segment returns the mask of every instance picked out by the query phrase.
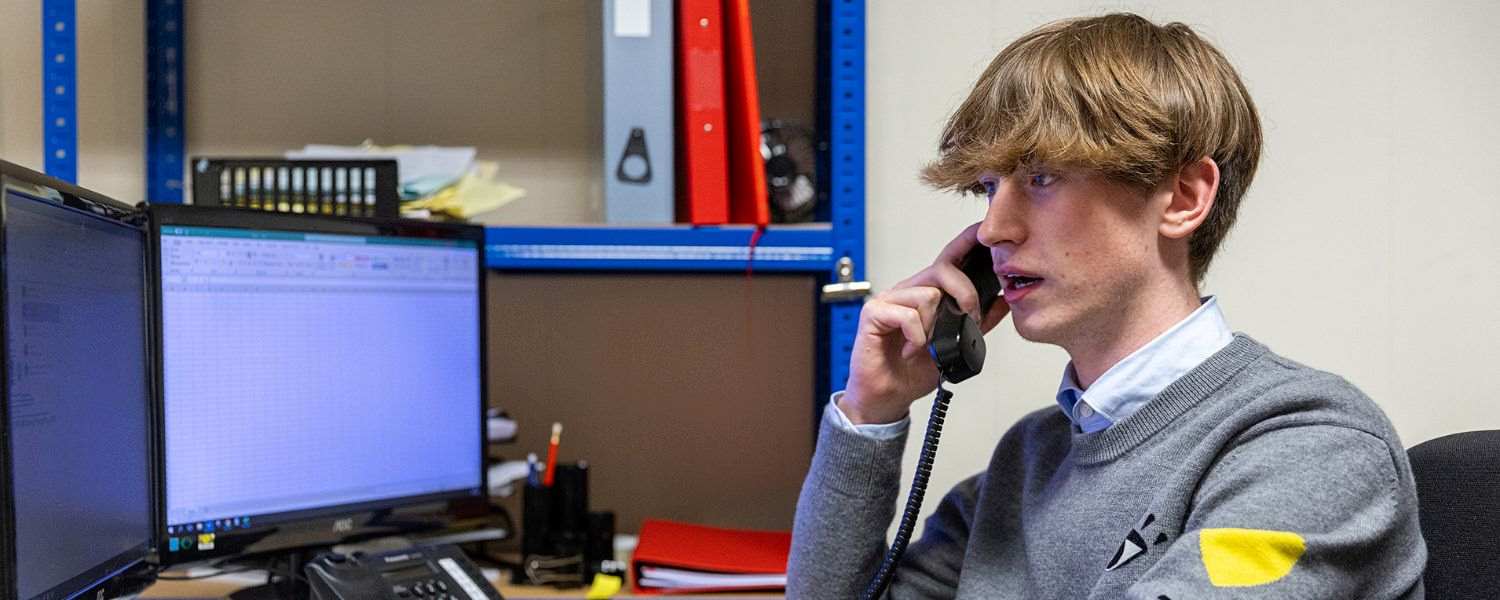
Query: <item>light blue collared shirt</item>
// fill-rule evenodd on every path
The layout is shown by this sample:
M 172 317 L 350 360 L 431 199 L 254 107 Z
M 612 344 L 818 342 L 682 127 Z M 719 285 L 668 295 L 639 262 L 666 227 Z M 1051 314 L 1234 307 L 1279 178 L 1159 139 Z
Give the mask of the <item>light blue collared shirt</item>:
M 1090 433 L 1103 430 L 1133 414 L 1173 382 L 1231 343 L 1233 335 L 1214 297 L 1210 296 L 1190 315 L 1110 368 L 1086 391 L 1079 388 L 1071 361 L 1065 369 L 1057 396 L 1058 405 L 1080 431 Z M 833 393 L 829 406 L 831 417 L 839 428 L 877 439 L 891 439 L 908 430 L 910 417 L 888 424 L 852 424 L 837 403 L 844 392 Z
M 1200 307 L 1187 317 L 1111 367 L 1086 390 L 1080 389 L 1072 362 L 1065 368 L 1056 398 L 1062 410 L 1079 430 L 1085 433 L 1101 431 L 1129 417 L 1152 400 L 1164 389 L 1232 342 L 1233 335 L 1214 297 L 1203 298 Z
M 837 427 L 845 431 L 853 432 L 870 438 L 879 440 L 892 439 L 901 435 L 909 429 L 910 419 L 909 415 L 900 420 L 892 423 L 880 424 L 854 424 L 843 411 L 839 404 L 845 391 L 839 391 L 832 394 L 828 407 L 826 411 L 830 413 Z

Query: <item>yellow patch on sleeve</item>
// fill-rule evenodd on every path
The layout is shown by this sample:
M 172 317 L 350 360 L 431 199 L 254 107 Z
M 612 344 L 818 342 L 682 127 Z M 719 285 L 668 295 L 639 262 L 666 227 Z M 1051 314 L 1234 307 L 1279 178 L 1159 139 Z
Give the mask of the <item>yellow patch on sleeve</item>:
M 1268 584 L 1285 577 L 1293 568 L 1305 551 L 1305 541 L 1300 535 L 1291 532 L 1268 530 L 1229 528 L 1200 530 L 1200 553 L 1211 583 L 1217 587 L 1244 587 Z

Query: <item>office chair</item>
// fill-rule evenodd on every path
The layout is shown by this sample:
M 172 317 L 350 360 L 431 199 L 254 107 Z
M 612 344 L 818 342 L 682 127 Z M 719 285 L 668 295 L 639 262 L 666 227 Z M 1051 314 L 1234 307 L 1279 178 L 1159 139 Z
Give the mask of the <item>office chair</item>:
M 1427 595 L 1432 598 L 1494 598 L 1500 588 L 1500 569 L 1494 568 L 1500 553 L 1500 429 L 1452 434 L 1419 444 L 1408 451 L 1419 498 L 1421 527 L 1428 548 L 1428 561 L 1424 578 Z

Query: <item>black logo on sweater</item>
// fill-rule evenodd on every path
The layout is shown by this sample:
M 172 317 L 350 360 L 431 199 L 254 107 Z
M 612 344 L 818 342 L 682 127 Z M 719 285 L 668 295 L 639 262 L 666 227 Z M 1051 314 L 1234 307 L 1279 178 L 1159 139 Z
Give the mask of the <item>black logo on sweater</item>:
M 1168 540 L 1167 533 L 1159 532 L 1152 543 L 1148 547 L 1145 530 L 1155 522 L 1154 514 L 1148 513 L 1135 528 L 1129 532 L 1106 567 L 1105 571 L 1112 571 L 1130 562 L 1136 558 L 1148 552 L 1150 546 L 1160 545 Z

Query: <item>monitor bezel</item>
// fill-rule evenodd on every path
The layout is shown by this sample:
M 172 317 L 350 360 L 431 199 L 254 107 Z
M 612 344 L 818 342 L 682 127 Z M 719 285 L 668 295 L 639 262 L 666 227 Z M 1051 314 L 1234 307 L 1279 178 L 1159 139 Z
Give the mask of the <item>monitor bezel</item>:
M 152 460 L 158 473 L 156 547 L 157 563 L 164 566 L 192 563 L 244 554 L 259 554 L 336 544 L 347 539 L 366 537 L 386 532 L 400 533 L 401 523 L 390 525 L 371 521 L 385 511 L 448 501 L 487 497 L 485 410 L 488 404 L 485 233 L 481 226 L 409 219 L 286 213 L 237 208 L 184 205 L 150 205 L 147 210 L 152 280 L 147 287 L 153 299 L 154 378 L 158 446 Z M 213 550 L 170 551 L 166 507 L 165 406 L 162 298 L 160 255 L 163 226 L 209 227 L 343 235 L 382 236 L 473 241 L 477 250 L 476 279 L 478 286 L 478 372 L 480 379 L 478 404 L 475 409 L 475 425 L 478 429 L 478 487 L 269 514 L 261 517 L 251 516 L 250 526 L 226 532 L 216 531 Z
M 141 238 L 143 272 L 148 279 L 142 282 L 143 329 L 147 422 L 146 447 L 151 456 L 156 453 L 157 437 L 156 422 L 155 354 L 152 316 L 155 312 L 149 282 L 152 271 L 151 245 L 139 211 L 125 203 L 7 161 L 0 160 L 0 195 L 11 182 L 27 186 L 49 189 L 57 193 L 58 198 L 36 198 L 42 201 L 54 201 L 60 208 L 121 225 L 138 233 Z M 159 540 L 156 533 L 160 530 L 156 462 L 147 459 L 147 470 L 151 526 L 146 540 L 36 596 L 43 598 L 70 598 L 99 589 L 115 578 L 146 562 Z M 7 598 L 17 597 L 14 492 L 10 476 L 0 477 L 0 594 Z M 11 461 L 9 361 L 0 361 L 0 398 L 0 464 L 8 471 Z M 3 250 L 10 216 L 4 198 L 0 196 L 0 277 L 9 269 Z M 0 322 L 9 328 L 8 311 L 2 309 L 8 300 L 8 287 L 0 282 Z M 0 357 L 9 352 L 8 336 L 0 335 Z

